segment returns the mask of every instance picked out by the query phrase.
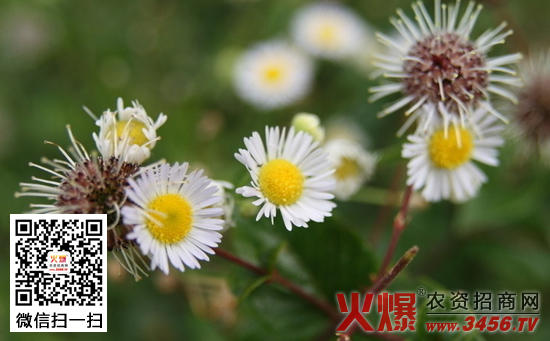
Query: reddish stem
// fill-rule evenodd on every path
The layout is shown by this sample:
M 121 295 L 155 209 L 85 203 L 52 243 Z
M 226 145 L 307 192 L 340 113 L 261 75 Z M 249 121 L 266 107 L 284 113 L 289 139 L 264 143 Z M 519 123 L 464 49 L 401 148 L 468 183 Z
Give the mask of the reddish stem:
M 336 320 L 340 319 L 341 317 L 334 307 L 324 301 L 319 299 L 308 293 L 295 284 L 274 271 L 269 271 L 255 265 L 223 249 L 217 248 L 215 253 L 229 261 L 261 276 L 270 276 L 269 281 L 271 282 L 275 282 L 285 287 L 294 293 L 318 308 L 319 309 L 327 314 L 331 319 Z
M 391 240 L 378 274 L 378 278 L 382 277 L 385 273 L 390 263 L 393 256 L 401 235 L 406 227 L 406 219 L 408 212 L 410 201 L 412 194 L 412 187 L 407 185 L 403 198 L 402 204 L 400 209 L 394 220 L 393 229 Z

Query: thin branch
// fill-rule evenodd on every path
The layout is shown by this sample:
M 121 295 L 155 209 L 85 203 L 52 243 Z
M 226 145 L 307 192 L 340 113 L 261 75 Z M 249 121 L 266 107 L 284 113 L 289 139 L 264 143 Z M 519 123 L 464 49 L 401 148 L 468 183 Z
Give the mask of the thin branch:
M 405 229 L 407 225 L 406 219 L 407 217 L 410 201 L 412 194 L 412 186 L 408 186 L 403 197 L 402 205 L 398 213 L 395 218 L 393 226 L 393 230 L 391 239 L 390 244 L 386 253 L 381 267 L 378 274 L 378 278 L 384 275 L 390 263 L 402 233 Z
M 368 293 L 378 294 L 388 286 L 408 265 L 415 257 L 419 250 L 418 246 L 413 246 L 403 255 L 392 269 L 387 273 L 379 278 L 375 284 L 368 290 Z
M 336 320 L 342 318 L 333 306 L 322 300 L 321 300 L 305 291 L 299 286 L 285 278 L 275 271 L 269 271 L 253 264 L 223 249 L 217 248 L 216 250 L 216 254 L 235 264 L 240 266 L 260 276 L 270 276 L 268 281 L 277 283 L 285 287 L 295 294 L 301 297 L 328 315 L 331 319 Z

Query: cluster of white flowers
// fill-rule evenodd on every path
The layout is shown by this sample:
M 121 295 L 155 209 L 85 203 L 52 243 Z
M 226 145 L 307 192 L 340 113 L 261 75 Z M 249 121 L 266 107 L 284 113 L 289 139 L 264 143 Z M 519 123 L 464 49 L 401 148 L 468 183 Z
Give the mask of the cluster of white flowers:
M 521 82 L 510 67 L 522 57 L 518 54 L 487 58 L 491 46 L 502 43 L 511 32 L 504 30 L 504 24 L 471 41 L 470 34 L 482 8 L 470 3 L 460 19 L 460 1 L 446 7 L 436 0 L 433 21 L 422 2 L 413 4 L 416 23 L 399 10 L 392 23 L 401 37 L 395 38 L 380 34 L 380 41 L 391 49 L 376 64 L 383 72 L 376 73 L 393 81 L 370 89 L 373 101 L 399 92 L 404 96 L 382 112 L 382 116 L 409 106 L 405 113 L 408 118 L 397 134 L 402 134 L 415 123 L 416 129 L 403 146 L 402 157 L 409 159 L 407 184 L 429 201 L 449 200 L 463 202 L 474 197 L 488 178 L 473 161 L 492 166 L 498 166 L 498 147 L 503 146 L 502 132 L 506 118 L 492 106 L 490 95 L 497 95 L 515 102 L 519 96 L 528 109 L 519 108 L 517 121 L 528 132 L 537 132 L 537 141 L 550 141 L 550 119 L 545 108 L 538 117 L 537 111 L 545 102 L 521 92 L 514 94 L 505 86 L 520 86 Z M 221 241 L 221 230 L 235 225 L 232 216 L 235 201 L 228 191 L 234 188 L 230 182 L 209 180 L 200 170 L 190 172 L 188 163 L 169 165 L 162 161 L 143 167 L 158 139 L 157 131 L 168 119 L 162 113 L 154 121 L 137 101 L 127 108 L 119 98 L 116 111 L 107 110 L 95 121 L 100 131 L 92 135 L 100 155 L 89 154 L 68 128 L 72 146 L 68 152 L 58 147 L 66 160 L 44 160 L 45 166 L 30 164 L 52 175 L 51 179 L 33 178 L 34 183 L 21 183 L 20 196 L 44 197 L 53 203 L 33 205 L 34 213 L 105 213 L 109 216 L 112 250 L 122 252 L 125 260 L 121 264 L 137 278 L 145 271 L 133 257 L 137 255 L 134 246 L 151 259 L 151 266 L 169 274 L 169 264 L 180 270 L 200 267 L 199 260 L 207 260 Z M 293 118 L 292 128 L 266 127 L 264 139 L 256 132 L 244 139 L 245 149 L 240 149 L 234 156 L 250 172 L 250 185 L 236 188 L 236 193 L 254 200 L 253 205 L 260 207 L 256 219 L 267 217 L 273 222 L 279 212 L 286 229 L 306 227 L 312 222 L 323 222 L 336 206 L 332 199 L 348 200 L 372 177 L 378 157 L 367 150 L 361 136 L 350 127 L 340 129 L 339 133 L 324 130 L 317 115 L 302 113 Z M 293 103 L 306 95 L 312 83 L 313 65 L 308 55 L 292 44 L 282 41 L 274 41 L 259 44 L 243 54 L 235 69 L 235 87 L 242 98 L 262 109 L 273 109 Z M 322 3 L 308 6 L 298 11 L 292 21 L 292 37 L 297 45 L 313 56 L 336 60 L 359 54 L 367 40 L 368 28 L 352 11 L 339 4 Z M 544 56 L 544 75 L 539 75 L 531 66 L 528 81 L 539 87 L 550 78 L 548 59 Z
M 258 43 L 242 53 L 235 65 L 234 72 L 234 87 L 239 97 L 262 110 L 268 110 L 280 108 L 290 105 L 304 98 L 309 92 L 314 75 L 314 65 L 310 56 L 335 60 L 351 60 L 368 59 L 369 54 L 364 51 L 372 52 L 376 49 L 372 31 L 364 21 L 352 10 L 341 4 L 324 2 L 307 5 L 299 9 L 291 20 L 291 41 L 273 40 Z
M 151 269 L 158 267 L 165 273 L 169 273 L 168 262 L 183 272 L 185 267 L 200 268 L 199 260 L 208 260 L 207 254 L 212 254 L 221 240 L 221 233 L 215 232 L 232 225 L 233 198 L 223 190 L 233 188 L 229 182 L 210 180 L 199 171 L 188 172 L 188 163 L 169 165 L 162 161 L 142 168 L 142 163 L 149 158 L 158 138 L 156 130 L 166 122 L 167 117 L 161 114 L 155 122 L 136 101 L 132 107 L 125 108 L 122 99 L 118 99 L 116 112 L 105 111 L 101 117 L 95 119 L 100 132 L 92 134 L 100 155 L 96 157 L 89 154 L 81 143 L 77 141 L 68 128 L 72 146 L 68 152 L 59 147 L 66 160 L 43 160 L 45 166 L 30 164 L 52 175 L 51 179 L 33 178 L 34 183 L 21 183 L 21 192 L 15 195 L 41 197 L 51 200 L 52 204 L 31 204 L 34 213 L 78 213 L 107 214 L 109 223 L 108 236 L 108 247 L 121 265 L 137 279 L 146 274 L 148 267 L 134 247 L 138 246 L 142 254 L 151 258 Z

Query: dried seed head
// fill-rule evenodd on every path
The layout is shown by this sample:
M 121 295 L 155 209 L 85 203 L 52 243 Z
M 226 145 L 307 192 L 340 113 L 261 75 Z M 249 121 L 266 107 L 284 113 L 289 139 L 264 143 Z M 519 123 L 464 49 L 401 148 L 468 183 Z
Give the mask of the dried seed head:
M 66 177 L 61 183 L 60 187 L 61 193 L 54 204 L 62 209 L 63 213 L 90 214 L 96 214 L 105 213 L 109 214 L 109 221 L 116 218 L 111 216 L 125 201 L 125 188 L 128 184 L 127 179 L 138 171 L 140 167 L 139 165 L 120 161 L 114 157 L 107 159 L 99 157 L 96 159 L 86 160 L 80 163 L 75 164 L 74 168 L 66 173 Z
M 407 94 L 415 96 L 419 100 L 427 96 L 427 101 L 436 104 L 441 101 L 448 102 L 448 112 L 459 114 L 457 104 L 461 102 L 468 107 L 484 97 L 484 93 L 489 81 L 489 73 L 483 69 L 486 64 L 486 58 L 484 54 L 476 52 L 476 48 L 472 42 L 464 39 L 456 33 L 446 33 L 439 35 L 433 35 L 415 43 L 411 48 L 408 54 L 408 58 L 404 64 L 404 70 L 409 76 L 403 79 L 404 89 Z
M 405 114 L 408 118 L 398 132 L 400 136 L 415 123 L 419 123 L 418 128 L 427 133 L 441 118 L 445 129 L 458 124 L 464 126 L 466 121 L 471 121 L 476 110 L 483 109 L 506 123 L 506 117 L 496 110 L 492 103 L 493 94 L 509 100 L 513 103 L 517 103 L 517 97 L 507 88 L 521 86 L 521 82 L 515 75 L 515 71 L 511 67 L 523 57 L 518 53 L 488 58 L 487 55 L 494 46 L 504 43 L 506 37 L 512 34 L 512 30 L 505 30 L 506 22 L 495 28 L 487 30 L 474 40 L 470 36 L 483 6 L 470 2 L 460 17 L 460 0 L 453 4 L 442 4 L 440 0 L 434 0 L 434 17 L 430 16 L 422 1 L 415 2 L 412 6 L 415 20 L 411 20 L 402 10 L 397 10 L 398 18 L 389 19 L 399 34 L 395 36 L 389 36 L 382 33 L 378 33 L 379 40 L 388 47 L 387 53 L 378 56 L 375 65 L 381 68 L 373 73 L 388 79 L 388 83 L 370 88 L 372 95 L 369 100 L 374 101 L 390 95 L 399 93 L 404 96 L 383 109 L 377 116 L 382 117 L 407 107 Z
M 109 158 L 91 157 L 82 144 L 75 139 L 69 126 L 68 131 L 72 146 L 68 152 L 56 144 L 51 142 L 46 143 L 56 146 L 66 160 L 42 158 L 43 166 L 33 163 L 29 165 L 50 174 L 49 178 L 32 177 L 33 182 L 20 184 L 22 191 L 15 193 L 16 197 L 28 196 L 45 198 L 52 202 L 47 204 L 31 204 L 32 213 L 41 214 L 106 214 L 109 227 L 107 232 L 108 248 L 123 268 L 135 277 L 136 281 L 147 275 L 149 268 L 137 250 L 135 244 L 124 237 L 132 228 L 123 224 L 120 218 L 121 207 L 126 204 L 126 195 L 125 188 L 129 186 L 128 179 L 135 176 L 140 168 L 139 164 L 126 162 L 114 156 Z
M 519 102 L 516 108 L 516 121 L 523 131 L 526 138 L 532 142 L 537 146 L 543 143 L 550 143 L 550 94 L 547 89 L 550 89 L 550 75 L 543 75 L 533 76 L 529 83 L 526 83 L 524 88 L 518 92 L 518 96 Z

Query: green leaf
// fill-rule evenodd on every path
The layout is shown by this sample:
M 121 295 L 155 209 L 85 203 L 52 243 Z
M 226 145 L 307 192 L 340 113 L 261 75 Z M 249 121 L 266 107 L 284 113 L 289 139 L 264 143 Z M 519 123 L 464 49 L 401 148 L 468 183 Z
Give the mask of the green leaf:
M 269 220 L 263 219 L 257 222 L 253 221 L 242 221 L 238 227 L 233 230 L 234 243 L 234 251 L 238 256 L 267 270 L 276 270 L 284 277 L 299 285 L 308 292 L 318 295 L 319 293 L 313 285 L 314 281 L 311 276 L 309 271 L 297 255 L 289 249 L 288 245 L 295 231 L 289 232 L 281 225 L 272 226 Z
M 373 255 L 368 251 L 360 237 L 356 233 L 335 224 L 334 219 L 329 219 L 322 224 L 312 223 L 310 228 L 305 229 L 295 228 L 288 240 L 293 252 L 299 257 L 302 263 L 314 279 L 314 283 L 324 294 L 328 300 L 334 302 L 336 293 L 341 292 L 347 293 L 361 290 L 370 284 L 369 275 L 377 269 Z
M 252 292 L 247 300 L 243 302 L 239 308 L 239 314 L 245 317 L 243 323 L 238 326 L 233 339 L 244 340 L 310 340 L 315 339 L 324 333 L 330 325 L 325 315 L 317 310 L 308 303 L 298 298 L 284 289 L 273 285 L 263 285 Z M 252 319 L 255 323 L 249 323 Z

